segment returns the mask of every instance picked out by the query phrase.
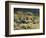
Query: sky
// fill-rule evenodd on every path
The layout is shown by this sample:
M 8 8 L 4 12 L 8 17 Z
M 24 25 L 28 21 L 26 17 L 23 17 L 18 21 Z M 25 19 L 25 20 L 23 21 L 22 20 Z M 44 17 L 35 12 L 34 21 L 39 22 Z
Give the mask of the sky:
M 25 13 L 29 12 L 34 14 L 35 15 L 39 15 L 39 9 L 33 9 L 29 8 L 31 9 L 27 8 L 14 8 L 14 12 L 19 11 L 21 11 Z

